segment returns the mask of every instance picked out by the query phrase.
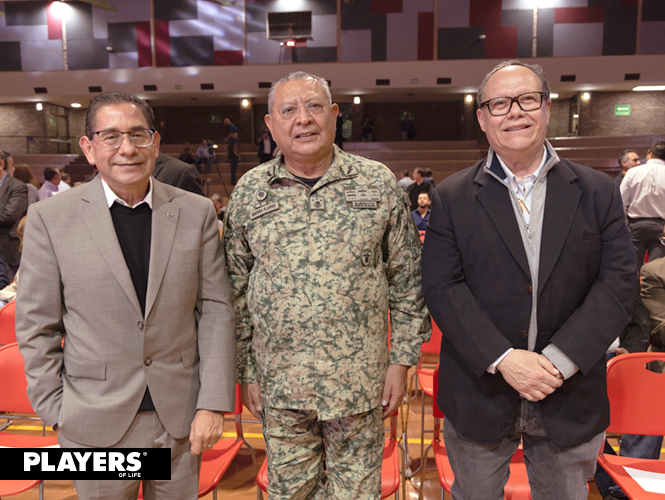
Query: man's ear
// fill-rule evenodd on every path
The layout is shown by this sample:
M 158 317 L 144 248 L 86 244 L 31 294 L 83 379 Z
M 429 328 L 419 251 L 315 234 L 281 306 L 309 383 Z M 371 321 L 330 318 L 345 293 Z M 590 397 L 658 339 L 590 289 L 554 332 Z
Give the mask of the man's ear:
M 79 141 L 79 144 L 89 164 L 95 165 L 94 157 L 92 151 L 92 144 L 90 140 L 87 136 L 82 136 Z

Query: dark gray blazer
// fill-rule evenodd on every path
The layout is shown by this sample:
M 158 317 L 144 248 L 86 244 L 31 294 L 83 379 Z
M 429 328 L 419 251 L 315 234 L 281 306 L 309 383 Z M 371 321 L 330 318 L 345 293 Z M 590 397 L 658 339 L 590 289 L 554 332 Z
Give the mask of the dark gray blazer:
M 519 394 L 498 374 L 489 374 L 485 370 L 510 347 L 526 349 L 533 292 L 538 294 L 538 334 L 535 351 L 539 352 L 552 342 L 579 367 L 579 371 L 540 403 L 546 429 L 551 440 L 558 446 L 572 446 L 585 442 L 606 428 L 609 420 L 605 373 L 605 351 L 629 322 L 636 288 L 636 255 L 626 227 L 619 190 L 610 177 L 562 158 L 548 173 L 540 258 L 538 289 L 532 291 L 528 262 L 507 187 L 484 169 L 485 160 L 444 180 L 432 193 L 431 215 L 423 252 L 423 287 L 427 306 L 443 334 L 440 363 L 438 404 L 462 435 L 482 442 L 497 442 L 511 431 L 519 407 Z M 496 158 L 492 168 L 501 177 L 505 176 Z
M 180 160 L 160 152 L 160 153 L 155 163 L 155 167 L 152 176 L 163 183 L 178 187 L 187 191 L 204 196 L 201 186 L 200 176 L 195 167 Z

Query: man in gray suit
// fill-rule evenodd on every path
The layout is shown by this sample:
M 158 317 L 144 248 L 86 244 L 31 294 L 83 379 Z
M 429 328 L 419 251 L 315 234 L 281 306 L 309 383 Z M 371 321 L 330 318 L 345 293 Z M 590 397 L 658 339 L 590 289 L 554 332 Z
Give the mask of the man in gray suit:
M 8 167 L 13 165 L 13 161 L 8 153 L 0 150 L 0 251 L 7 264 L 8 280 L 11 282 L 19 266 L 20 257 L 19 246 L 19 240 L 17 234 L 17 227 L 20 220 L 25 214 L 28 204 L 27 185 L 9 174 Z
M 100 174 L 93 181 L 32 206 L 28 216 L 17 305 L 17 338 L 25 361 L 29 398 L 38 416 L 58 430 L 62 447 L 171 448 L 171 481 L 143 481 L 145 499 L 196 499 L 200 461 L 197 455 L 214 444 L 222 434 L 223 414 L 234 407 L 234 315 L 213 202 L 150 178 L 160 145 L 151 108 L 143 101 L 127 94 L 108 92 L 93 99 L 86 115 L 86 134 L 79 142 L 89 162 L 97 166 Z M 136 499 L 140 481 L 74 481 L 79 499 Z

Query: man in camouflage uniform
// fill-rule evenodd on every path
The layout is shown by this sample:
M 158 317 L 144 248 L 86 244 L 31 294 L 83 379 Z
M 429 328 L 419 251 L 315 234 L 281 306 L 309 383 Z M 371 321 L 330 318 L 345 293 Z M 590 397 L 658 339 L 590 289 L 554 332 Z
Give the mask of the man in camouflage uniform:
M 343 152 L 333 144 L 338 106 L 333 104 L 326 80 L 298 71 L 275 83 L 270 92 L 266 122 L 281 152 L 277 157 L 242 176 L 230 200 L 223 236 L 237 319 L 237 382 L 242 384 L 243 402 L 262 421 L 268 457 L 269 494 L 272 500 L 297 498 L 380 499 L 380 475 L 384 441 L 383 418 L 394 412 L 405 395 L 407 366 L 417 363 L 421 343 L 429 337 L 430 326 L 421 291 L 420 246 L 406 198 L 391 171 L 382 164 Z M 390 353 L 388 347 L 388 315 L 390 310 L 392 332 Z

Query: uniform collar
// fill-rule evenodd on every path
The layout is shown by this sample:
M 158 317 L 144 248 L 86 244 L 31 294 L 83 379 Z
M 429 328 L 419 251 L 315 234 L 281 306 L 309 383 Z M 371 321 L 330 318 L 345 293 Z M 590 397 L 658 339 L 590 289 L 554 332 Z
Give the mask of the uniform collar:
M 353 178 L 359 174 L 359 163 L 350 155 L 341 150 L 338 146 L 333 144 L 333 155 L 331 165 L 321 178 L 316 187 L 319 187 L 334 181 Z M 276 158 L 270 162 L 266 175 L 268 184 L 271 184 L 280 179 L 288 179 L 300 182 L 297 177 L 287 170 L 283 163 L 283 154 L 280 152 Z

